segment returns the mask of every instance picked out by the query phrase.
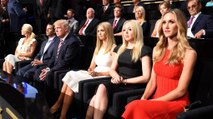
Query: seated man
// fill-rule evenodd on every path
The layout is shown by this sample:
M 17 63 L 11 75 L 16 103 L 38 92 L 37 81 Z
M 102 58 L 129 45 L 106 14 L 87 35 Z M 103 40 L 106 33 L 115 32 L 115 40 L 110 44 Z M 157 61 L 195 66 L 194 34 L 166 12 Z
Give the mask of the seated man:
M 69 26 L 67 21 L 65 20 L 58 20 L 54 23 L 56 35 L 59 37 L 60 41 L 58 41 L 54 50 L 53 56 L 51 58 L 46 67 L 42 67 L 38 70 L 35 72 L 34 79 L 40 81 L 44 81 L 44 82 L 48 87 L 53 88 L 53 80 L 54 72 L 57 71 L 71 69 L 78 67 L 78 62 L 80 54 L 80 43 L 78 39 L 72 34 L 70 32 L 70 26 Z
M 39 67 L 47 65 L 47 64 L 51 58 L 53 54 L 53 50 L 56 45 L 56 41 L 59 39 L 55 36 L 54 25 L 49 23 L 46 27 L 46 35 L 48 38 L 48 40 L 44 41 L 41 46 L 41 48 L 39 52 L 31 63 L 32 64 L 29 64 L 25 66 L 18 70 L 18 72 L 16 74 L 21 77 L 24 77 L 24 81 L 30 82 L 29 81 L 29 79 L 33 77 L 33 74 Z
M 205 15 L 201 13 L 201 10 L 202 6 L 200 1 L 198 0 L 189 0 L 187 4 L 187 8 L 191 17 L 190 18 L 187 23 L 188 25 L 187 36 L 189 37 L 196 38 L 213 37 L 213 20 L 212 16 L 208 15 Z

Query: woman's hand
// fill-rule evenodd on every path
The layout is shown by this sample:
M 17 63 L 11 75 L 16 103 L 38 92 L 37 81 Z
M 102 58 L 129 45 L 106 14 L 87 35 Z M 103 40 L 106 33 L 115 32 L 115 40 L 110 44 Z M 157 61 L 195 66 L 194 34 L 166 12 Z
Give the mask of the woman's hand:
M 112 77 L 111 82 L 114 84 L 119 84 L 123 82 L 123 77 L 119 76 L 117 77 Z
M 88 71 L 89 75 L 94 76 L 92 77 L 97 76 L 96 74 L 98 73 L 93 70 L 95 69 L 89 68 Z

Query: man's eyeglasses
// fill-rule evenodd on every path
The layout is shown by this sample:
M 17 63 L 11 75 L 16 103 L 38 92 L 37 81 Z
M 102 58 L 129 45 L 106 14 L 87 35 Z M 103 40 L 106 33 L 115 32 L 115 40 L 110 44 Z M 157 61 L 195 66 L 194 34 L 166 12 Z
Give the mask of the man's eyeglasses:
M 194 9 L 198 7 L 197 3 L 196 5 L 188 6 L 187 9 L 189 10 L 190 9 Z

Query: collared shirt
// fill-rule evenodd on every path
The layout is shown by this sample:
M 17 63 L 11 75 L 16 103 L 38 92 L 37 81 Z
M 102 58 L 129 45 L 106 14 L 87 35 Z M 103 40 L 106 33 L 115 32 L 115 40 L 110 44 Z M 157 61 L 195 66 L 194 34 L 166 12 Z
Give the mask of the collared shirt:
M 70 18 L 72 19 L 67 19 L 68 23 L 70 24 L 74 22 L 74 18 Z
M 192 30 L 192 28 L 196 20 L 201 13 L 200 11 L 199 14 L 198 12 L 195 16 L 194 14 L 194 18 L 190 26 L 187 30 L 187 36 L 193 38 L 195 37 L 191 30 Z
M 53 37 L 49 37 L 49 38 L 45 45 L 42 55 L 40 59 L 42 61 L 43 60 L 43 56 L 44 54 L 47 50 L 53 41 L 53 40 L 55 37 L 54 35 Z
M 105 11 L 107 10 L 110 4 L 103 6 Z
M 85 27 L 84 28 L 82 32 L 83 32 L 83 35 L 85 35 L 85 31 L 89 25 L 90 23 L 93 19 L 94 18 L 90 19 L 89 20 L 89 21 Z

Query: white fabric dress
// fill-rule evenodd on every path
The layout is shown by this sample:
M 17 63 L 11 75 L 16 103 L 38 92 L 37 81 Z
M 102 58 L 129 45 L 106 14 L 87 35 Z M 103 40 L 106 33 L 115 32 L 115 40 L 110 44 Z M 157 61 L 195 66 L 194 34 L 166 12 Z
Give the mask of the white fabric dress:
M 21 38 L 18 43 L 17 50 L 21 53 L 25 53 L 30 51 L 31 46 L 35 41 L 36 43 L 36 39 L 30 39 L 32 40 L 28 43 L 30 44 L 23 44 L 25 38 Z M 6 56 L 5 59 L 7 61 L 11 64 L 12 64 L 13 68 L 15 66 L 15 62 L 17 62 L 21 60 L 19 59 L 15 56 L 16 55 L 10 54 Z M 26 60 L 30 60 L 32 58 L 28 57 L 25 57 Z
M 68 87 L 70 87 L 75 93 L 79 91 L 79 81 L 85 80 L 88 79 L 92 79 L 100 77 L 104 77 L 105 76 L 92 77 L 88 72 L 84 70 L 74 71 L 73 72 L 72 70 L 67 73 L 66 74 L 62 80 L 64 83 L 68 85 Z M 110 69 L 111 63 L 112 65 L 112 60 L 113 60 L 111 55 L 109 54 L 111 53 L 108 53 L 104 54 L 104 50 L 102 48 L 95 57 L 95 64 L 97 65 L 95 69 L 93 70 L 96 72 L 108 72 Z

